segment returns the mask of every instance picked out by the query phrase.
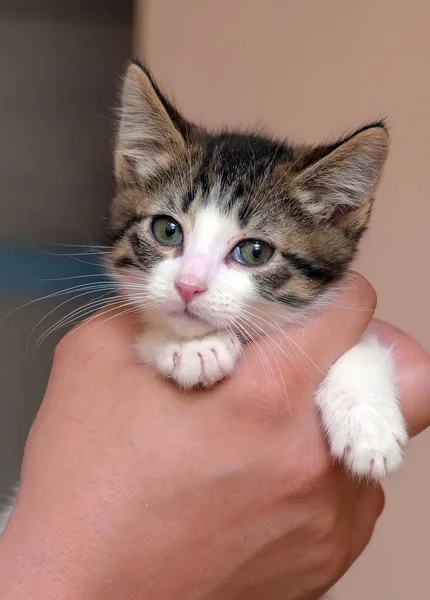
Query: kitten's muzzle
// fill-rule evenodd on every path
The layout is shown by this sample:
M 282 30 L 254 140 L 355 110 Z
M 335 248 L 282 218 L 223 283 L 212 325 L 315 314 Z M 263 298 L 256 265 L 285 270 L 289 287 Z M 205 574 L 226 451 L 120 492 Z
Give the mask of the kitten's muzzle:
M 185 252 L 180 269 L 176 276 L 174 283 L 176 289 L 179 295 L 186 305 L 190 304 L 193 300 L 207 290 L 218 266 L 218 260 L 216 256 L 207 252 L 197 252 L 191 248 Z

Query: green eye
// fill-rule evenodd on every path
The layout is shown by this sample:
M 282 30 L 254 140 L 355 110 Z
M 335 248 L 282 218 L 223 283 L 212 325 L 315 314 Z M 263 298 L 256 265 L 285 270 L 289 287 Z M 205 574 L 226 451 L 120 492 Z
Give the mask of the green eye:
M 245 240 L 235 247 L 231 255 L 234 260 L 242 264 L 250 266 L 259 266 L 269 261 L 275 251 L 270 245 L 265 242 L 257 240 Z
M 155 240 L 162 245 L 171 246 L 179 245 L 183 239 L 183 234 L 180 226 L 173 218 L 166 216 L 158 216 L 153 219 L 151 226 L 151 230 Z

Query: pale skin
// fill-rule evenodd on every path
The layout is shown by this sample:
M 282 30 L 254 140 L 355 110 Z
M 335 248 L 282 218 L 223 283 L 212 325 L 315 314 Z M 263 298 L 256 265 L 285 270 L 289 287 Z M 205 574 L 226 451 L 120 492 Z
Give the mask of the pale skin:
M 232 378 L 210 390 L 184 394 L 135 361 L 132 344 L 137 322 L 125 315 L 103 323 L 103 317 L 81 327 L 59 345 L 45 398 L 29 437 L 24 458 L 21 487 L 15 511 L 0 543 L 0 595 L 1 599 L 114 600 L 314 600 L 337 581 L 367 545 L 384 502 L 381 487 L 352 481 L 343 469 L 332 464 L 313 404 L 313 395 L 329 366 L 356 342 L 371 321 L 376 294 L 365 280 L 354 275 L 332 305 L 288 333 L 310 358 L 290 346 L 281 335 L 271 345 L 281 369 L 273 368 L 279 382 L 267 377 L 258 353 L 267 351 L 262 341 L 257 349 L 250 346 Z M 430 424 L 430 358 L 415 341 L 392 327 L 375 321 L 374 326 L 388 343 L 395 341 L 402 409 L 414 435 Z

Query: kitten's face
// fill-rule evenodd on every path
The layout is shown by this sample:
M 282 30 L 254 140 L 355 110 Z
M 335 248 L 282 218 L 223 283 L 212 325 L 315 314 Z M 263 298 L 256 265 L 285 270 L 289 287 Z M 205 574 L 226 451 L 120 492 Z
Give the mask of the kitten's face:
M 194 336 L 226 328 L 253 338 L 277 324 L 296 319 L 342 276 L 353 257 L 368 220 L 373 196 L 387 152 L 388 140 L 385 129 L 379 124 L 365 128 L 339 143 L 315 148 L 294 147 L 259 136 L 228 133 L 213 135 L 186 122 L 166 100 L 145 71 L 139 65 L 131 65 L 126 77 L 123 96 L 123 109 L 116 156 L 116 174 L 118 193 L 113 206 L 113 249 L 111 255 L 112 271 L 128 296 L 140 305 L 150 320 L 160 320 L 179 333 Z

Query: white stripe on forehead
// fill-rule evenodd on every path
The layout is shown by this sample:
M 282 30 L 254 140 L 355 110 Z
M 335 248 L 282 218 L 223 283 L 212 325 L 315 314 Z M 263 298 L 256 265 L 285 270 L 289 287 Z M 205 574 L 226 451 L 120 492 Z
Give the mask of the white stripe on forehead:
M 227 249 L 229 242 L 239 231 L 237 223 L 234 215 L 223 212 L 221 208 L 213 204 L 209 204 L 197 212 L 195 221 L 190 232 L 188 234 L 185 244 L 185 255 L 190 252 L 202 254 L 213 253 L 218 256 Z
M 237 236 L 238 228 L 233 218 L 220 211 L 218 207 L 212 204 L 199 210 L 191 230 L 186 233 L 184 251 L 176 279 L 176 283 L 197 286 L 201 289 L 206 290 L 218 271 L 231 247 L 232 240 Z

